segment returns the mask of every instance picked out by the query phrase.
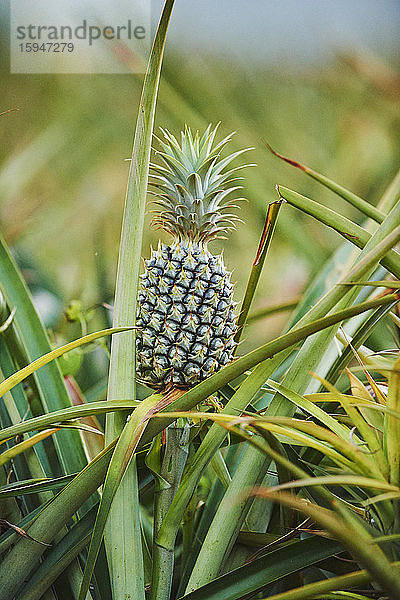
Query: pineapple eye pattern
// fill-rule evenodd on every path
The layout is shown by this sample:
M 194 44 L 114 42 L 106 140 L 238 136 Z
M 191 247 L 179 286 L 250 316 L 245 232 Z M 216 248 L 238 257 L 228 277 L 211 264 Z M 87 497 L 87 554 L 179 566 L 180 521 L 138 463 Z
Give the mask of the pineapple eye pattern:
M 155 191 L 157 209 L 153 221 L 154 225 L 172 234 L 174 239 L 170 247 L 161 243 L 145 263 L 145 270 L 141 278 L 138 297 L 137 330 L 137 373 L 139 380 L 153 388 L 164 390 L 172 387 L 186 389 L 205 379 L 231 361 L 236 344 L 233 339 L 237 329 L 231 274 L 225 268 L 222 255 L 214 256 L 207 250 L 207 243 L 234 227 L 235 216 L 230 211 L 237 206 L 231 202 L 231 193 L 238 190 L 236 172 L 241 166 L 227 170 L 229 163 L 245 150 L 239 151 L 221 160 L 220 153 L 231 136 L 214 145 L 217 128 L 212 129 L 209 125 L 202 137 L 186 127 L 181 134 L 181 145 L 169 132 L 162 130 L 165 141 L 159 140 L 162 150 L 157 152 L 164 165 L 152 165 L 151 183 Z
M 144 382 L 154 387 L 162 389 L 170 386 L 186 388 L 206 378 L 231 360 L 235 344 L 233 337 L 236 331 L 236 317 L 234 312 L 233 287 L 230 282 L 230 273 L 226 271 L 216 284 L 204 281 L 202 273 L 205 264 L 199 261 L 195 267 L 186 268 L 187 256 L 207 258 L 207 266 L 211 273 L 219 266 L 220 257 L 213 256 L 205 249 L 193 243 L 186 247 L 182 256 L 182 243 L 178 242 L 179 248 L 175 245 L 171 247 L 162 244 L 146 263 L 146 271 L 141 277 L 140 303 L 136 325 L 139 329 L 137 335 L 138 377 Z M 169 289 L 161 297 L 157 297 L 158 282 L 164 277 L 160 265 L 164 264 L 166 258 L 171 259 L 177 251 L 180 255 L 180 264 L 176 271 L 176 278 L 168 282 Z M 198 295 L 200 279 L 205 284 L 203 296 Z M 156 283 L 150 284 L 154 274 Z M 173 292 L 180 289 L 179 296 Z M 196 302 L 192 303 L 191 298 L 196 298 Z

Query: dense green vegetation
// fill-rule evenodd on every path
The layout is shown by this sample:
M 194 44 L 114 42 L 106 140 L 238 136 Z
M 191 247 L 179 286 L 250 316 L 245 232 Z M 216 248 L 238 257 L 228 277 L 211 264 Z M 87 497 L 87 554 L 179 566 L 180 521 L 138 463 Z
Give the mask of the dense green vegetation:
M 3 532 L 0 536 L 0 600 L 75 599 L 227 600 L 271 597 L 275 599 L 351 598 L 361 600 L 400 597 L 399 503 L 400 489 L 398 314 L 400 215 L 398 77 L 381 61 L 359 56 L 338 56 L 334 64 L 297 73 L 234 64 L 206 55 L 184 64 L 180 55 L 167 49 L 158 90 L 168 19 L 165 12 L 143 86 L 143 76 L 22 76 L 3 74 L 2 110 L 19 109 L 1 115 L 0 222 L 1 406 L 0 501 Z M 146 188 L 154 121 L 177 134 L 186 122 L 195 130 L 221 121 L 221 135 L 237 130 L 229 150 L 254 147 L 246 156 L 257 165 L 243 171 L 244 196 L 239 227 L 226 241 L 213 241 L 213 253 L 224 248 L 225 263 L 234 271 L 236 301 L 251 307 L 236 360 L 190 390 L 158 395 L 134 381 L 134 323 L 140 256 L 158 241 L 159 232 L 150 231 Z M 259 245 L 269 203 L 281 200 L 270 209 L 266 244 Z M 130 149 L 141 91 L 144 111 L 139 113 L 133 155 Z M 298 168 L 272 154 L 267 145 L 302 165 Z M 258 248 L 261 261 L 251 269 Z

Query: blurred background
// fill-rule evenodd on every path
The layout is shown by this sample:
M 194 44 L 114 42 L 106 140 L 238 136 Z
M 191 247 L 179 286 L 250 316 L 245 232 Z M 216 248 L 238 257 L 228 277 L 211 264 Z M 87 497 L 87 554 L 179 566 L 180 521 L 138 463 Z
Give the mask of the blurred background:
M 241 299 L 261 233 L 268 203 L 276 199 L 275 184 L 280 183 L 325 204 L 362 223 L 362 216 L 312 180 L 269 154 L 262 140 L 267 140 L 277 151 L 310 166 L 375 204 L 400 166 L 400 84 L 399 57 L 400 3 L 396 0 L 280 0 L 176 0 L 167 45 L 155 124 L 178 134 L 185 122 L 195 129 L 221 121 L 220 136 L 236 131 L 230 150 L 253 146 L 246 159 L 258 165 L 243 171 L 246 202 L 242 204 L 242 223 L 226 242 L 214 242 L 211 250 L 215 253 L 224 248 L 225 261 L 234 274 L 237 302 Z M 64 313 L 71 300 L 79 299 L 81 311 L 112 301 L 128 166 L 143 75 L 32 75 L 10 74 L 8 42 L 9 5 L 1 4 L 1 111 L 16 110 L 0 117 L 0 225 L 2 234 L 13 248 L 47 326 L 68 338 L 79 332 L 67 327 Z M 285 205 L 280 213 L 276 232 L 255 303 L 256 310 L 297 297 L 342 240 L 338 235 Z M 282 329 L 288 315 L 276 315 L 247 330 L 243 352 L 270 339 Z M 159 234 L 146 227 L 143 256 L 148 257 L 151 244 L 156 244 Z M 152 23 L 154 31 L 162 6 L 161 0 L 152 0 Z M 107 321 L 107 308 L 92 312 L 95 319 Z

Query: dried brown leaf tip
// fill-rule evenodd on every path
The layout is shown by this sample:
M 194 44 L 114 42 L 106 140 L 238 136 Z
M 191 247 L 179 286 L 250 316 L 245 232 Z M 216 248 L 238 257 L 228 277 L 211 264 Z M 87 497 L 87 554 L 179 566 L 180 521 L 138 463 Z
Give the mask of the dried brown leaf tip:
M 22 537 L 29 540 L 40 544 L 46 546 L 51 546 L 51 544 L 46 543 L 36 539 L 31 536 L 23 529 L 15 525 L 4 519 L 0 519 L 0 529 L 5 529 L 3 530 L 11 529 L 21 536 Z

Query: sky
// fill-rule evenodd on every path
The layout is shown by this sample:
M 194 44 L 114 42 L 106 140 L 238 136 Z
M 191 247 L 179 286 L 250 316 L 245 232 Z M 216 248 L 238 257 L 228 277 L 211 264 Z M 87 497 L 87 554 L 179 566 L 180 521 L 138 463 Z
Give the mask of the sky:
M 353 50 L 370 53 L 398 64 L 400 55 L 400 0 L 176 0 L 168 36 L 168 44 L 179 48 L 180 52 L 188 54 L 206 49 L 207 53 L 217 53 L 247 62 L 274 64 L 282 62 L 296 66 L 329 61 L 336 52 Z M 94 1 L 98 9 L 114 4 L 121 5 L 121 14 L 129 13 L 129 7 L 150 3 L 153 29 L 157 26 L 164 0 L 85 0 L 86 4 Z M 10 3 L 18 0 L 3 0 L 0 4 L 0 15 L 2 35 L 7 36 Z M 71 0 L 65 0 L 66 6 L 71 5 Z
M 357 50 L 394 58 L 400 54 L 400 0 L 176 0 L 169 35 L 169 43 L 178 46 L 184 51 L 206 47 L 210 51 L 237 56 L 245 60 L 259 60 L 273 63 L 280 60 L 286 60 L 298 63 L 318 62 L 328 60 L 337 51 Z M 152 15 L 154 27 L 161 10 L 163 0 L 152 0 Z

